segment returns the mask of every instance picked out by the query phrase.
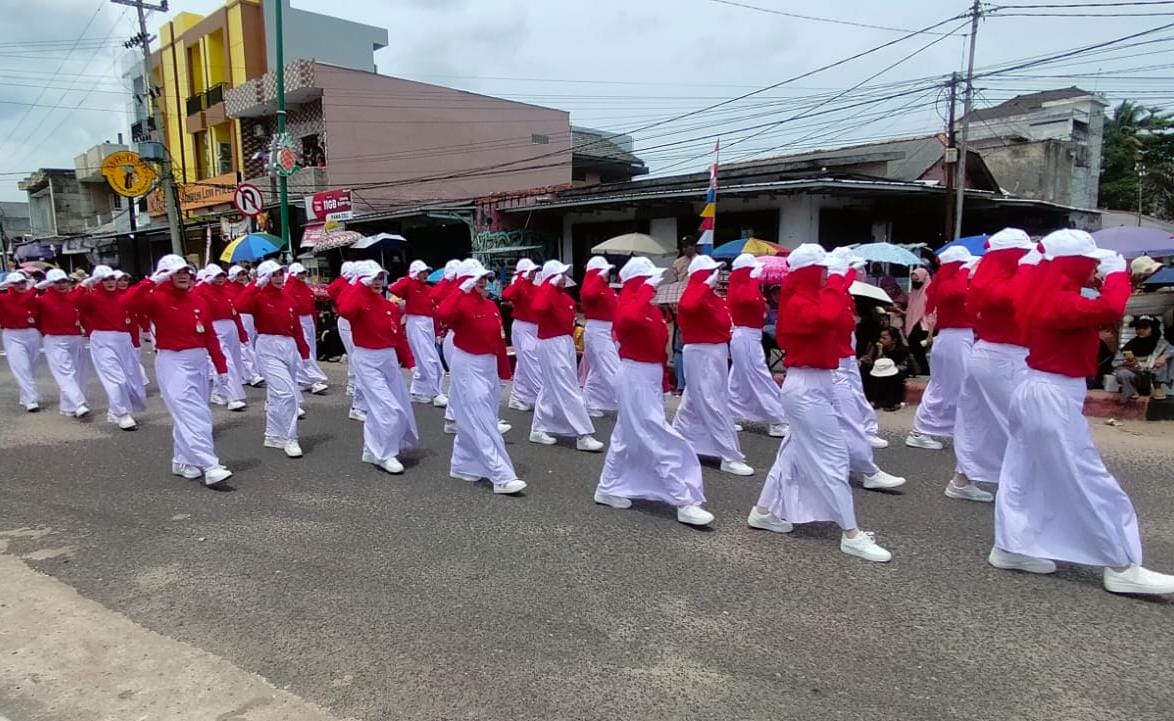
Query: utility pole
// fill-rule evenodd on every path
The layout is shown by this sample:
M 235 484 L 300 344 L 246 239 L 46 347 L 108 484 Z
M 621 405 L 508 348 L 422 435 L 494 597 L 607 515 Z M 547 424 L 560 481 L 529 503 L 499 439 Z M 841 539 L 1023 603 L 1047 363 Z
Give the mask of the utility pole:
M 971 20 L 969 44 L 969 55 L 966 76 L 966 86 L 964 95 L 962 124 L 956 183 L 956 197 L 953 234 L 951 240 L 957 240 L 961 235 L 966 178 L 969 126 L 973 102 L 973 76 L 978 22 L 981 14 L 980 0 L 973 0 L 971 11 Z
M 283 8 L 284 0 L 276 0 L 274 4 L 275 10 L 275 44 L 277 109 L 276 110 L 277 134 L 279 138 L 284 138 L 286 127 L 286 117 L 284 75 L 283 20 Z M 279 212 L 283 249 L 292 256 L 292 251 L 290 244 L 289 211 L 288 202 L 288 186 L 286 174 L 279 172 Z
M 959 75 L 955 71 L 952 75 L 949 85 L 949 99 L 947 129 L 947 147 L 945 157 L 945 179 L 946 189 L 945 220 L 943 237 L 947 243 L 952 238 L 954 231 L 954 199 L 955 176 L 958 159 L 955 128 L 956 120 L 956 94 L 957 86 L 960 80 Z
M 169 9 L 167 0 L 161 0 L 158 5 L 146 3 L 142 0 L 109 0 L 113 3 L 136 8 L 138 16 L 139 33 L 124 44 L 128 48 L 136 45 L 142 48 L 143 61 L 144 85 L 156 128 L 151 134 L 152 139 L 162 137 L 163 127 L 162 111 L 155 100 L 156 94 L 153 79 L 150 48 L 151 37 L 146 29 L 146 10 L 165 12 Z M 173 173 L 171 157 L 164 142 L 160 141 L 162 151 L 160 181 L 163 189 L 171 241 L 172 253 L 182 256 L 184 252 L 183 245 L 183 235 L 177 189 Z
M 1138 177 L 1137 188 L 1137 214 L 1138 216 L 1137 221 L 1138 227 L 1142 227 L 1143 213 L 1143 185 L 1146 172 L 1145 166 L 1143 161 L 1139 159 L 1135 164 L 1135 168 Z

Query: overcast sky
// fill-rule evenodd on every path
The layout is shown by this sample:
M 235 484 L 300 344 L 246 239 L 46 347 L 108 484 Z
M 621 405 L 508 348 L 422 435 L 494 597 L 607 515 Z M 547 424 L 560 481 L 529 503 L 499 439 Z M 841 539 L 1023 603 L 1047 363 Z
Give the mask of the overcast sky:
M 834 3 L 791 0 L 592 0 L 294 0 L 295 7 L 389 28 L 390 46 L 376 53 L 379 72 L 570 110 L 573 123 L 615 131 L 638 129 L 801 74 L 874 47 L 966 11 L 967 0 L 843 0 Z M 946 74 L 964 68 L 964 37 L 920 34 L 884 50 L 707 113 L 636 133 L 638 148 L 656 172 L 703 170 L 716 133 L 722 134 L 723 161 L 941 130 L 945 104 L 930 81 L 870 90 L 863 88 L 835 97 L 930 43 L 938 42 L 866 83 L 867 87 Z M 120 79 L 121 42 L 135 32 L 134 10 L 103 0 L 33 0 L 0 18 L 0 200 L 24 200 L 15 183 L 38 167 L 71 167 L 74 155 L 127 129 L 125 107 L 130 92 Z M 1160 105 L 1174 105 L 1169 78 L 1174 46 L 1174 28 L 1137 39 L 1161 41 L 977 81 L 979 105 L 989 105 L 1021 92 L 1073 85 L 1105 93 L 1113 102 L 1127 96 Z M 1174 22 L 1174 6 L 1129 7 L 1128 12 L 1170 12 L 1170 16 L 1116 17 L 988 17 L 980 23 L 976 66 L 987 67 L 1098 43 Z M 223 3 L 218 0 L 172 0 L 170 12 L 208 12 Z M 888 28 L 854 26 L 781 15 L 770 10 L 816 16 Z M 938 26 L 939 32 L 964 31 L 964 18 Z M 1004 5 L 1055 4 L 1054 0 L 1008 0 Z M 165 18 L 154 13 L 147 23 L 153 32 Z M 883 102 L 875 98 L 896 93 L 909 93 Z

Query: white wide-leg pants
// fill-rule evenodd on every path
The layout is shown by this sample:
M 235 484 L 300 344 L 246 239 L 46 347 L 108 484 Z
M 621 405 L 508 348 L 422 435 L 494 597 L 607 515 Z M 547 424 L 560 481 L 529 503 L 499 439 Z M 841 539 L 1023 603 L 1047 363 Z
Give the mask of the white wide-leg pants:
M 741 451 L 729 404 L 727 384 L 729 355 L 727 345 L 723 344 L 685 344 L 683 352 L 686 378 L 689 379 L 672 425 L 691 445 L 698 456 L 711 457 L 733 462 L 742 462 L 744 457 Z
M 298 371 L 303 367 L 295 340 L 287 336 L 262 334 L 257 337 L 256 350 L 257 361 L 266 385 L 266 419 L 265 436 L 270 439 L 289 441 L 297 439 L 297 417 L 300 394 L 296 379 Z
M 1009 434 L 1008 415 L 1014 391 L 1027 375 L 1027 349 L 1021 346 L 992 343 L 980 340 L 974 344 L 958 404 L 954 432 L 954 448 L 957 464 L 956 469 L 970 480 L 994 483 L 998 483 Z
M 1 331 L 3 346 L 10 370 L 18 386 L 19 402 L 24 406 L 40 402 L 40 397 L 36 382 L 36 367 L 40 357 L 42 340 L 39 331 L 34 328 L 24 329 L 5 329 Z
M 205 471 L 221 465 L 214 451 L 212 415 L 209 405 L 210 371 L 208 351 L 202 347 L 180 351 L 158 350 L 156 356 L 156 376 L 162 398 L 172 418 L 173 426 L 173 448 L 172 463 L 190 466 Z
M 95 370 L 108 398 L 108 411 L 115 416 L 122 416 L 146 410 L 146 391 L 142 381 L 139 360 L 129 332 L 117 331 L 92 331 L 90 338 L 90 353 Z
M 44 352 L 52 375 L 59 389 L 59 412 L 65 415 L 73 415 L 79 407 L 87 404 L 84 391 L 87 381 L 85 346 L 85 338 L 80 335 L 45 335 L 43 339 Z
M 583 394 L 585 405 L 589 411 L 610 412 L 618 410 L 619 402 L 617 396 L 619 380 L 620 359 L 618 353 L 618 346 L 612 335 L 612 322 L 597 320 L 587 320 L 584 335 L 584 353 L 583 362 L 586 366 L 586 377 L 583 386 Z
M 410 399 L 401 371 L 396 351 L 392 349 L 369 349 L 356 346 L 351 357 L 357 386 L 362 387 L 367 406 L 363 432 L 363 461 L 382 463 L 398 456 L 403 450 L 415 447 L 419 439 Z
M 762 343 L 762 329 L 735 326 L 729 346 L 732 363 L 728 375 L 728 387 L 729 407 L 734 419 L 760 423 L 780 424 L 785 422 L 781 401 L 781 391 L 768 369 Z
M 576 351 L 573 340 L 569 335 L 537 340 L 537 352 L 541 378 L 541 387 L 535 402 L 531 430 L 561 436 L 577 437 L 594 433 L 594 427 L 588 414 L 577 380 Z
M 940 331 L 934 341 L 930 354 L 931 377 L 915 415 L 913 430 L 921 434 L 947 438 L 953 436 L 957 405 L 966 372 L 966 367 L 974 341 L 972 329 L 951 328 Z
M 535 404 L 541 385 L 541 372 L 537 352 L 537 324 L 514 319 L 511 329 L 511 344 L 515 353 L 515 366 L 510 399 L 531 407 Z
M 244 382 L 242 348 L 237 327 L 234 321 L 226 319 L 213 321 L 213 328 L 219 340 L 227 365 L 227 372 L 224 376 L 217 375 L 213 383 L 213 394 L 218 395 L 228 401 L 242 401 L 246 398 L 243 386 Z
M 452 346 L 452 353 L 447 355 L 452 378 L 449 408 L 455 408 L 457 431 L 453 444 L 451 471 L 456 474 L 488 479 L 495 483 L 504 483 L 518 478 L 507 452 L 502 434 L 498 430 L 498 410 L 501 394 L 501 384 L 498 374 L 497 358 L 492 355 L 472 355 Z
M 444 371 L 436 346 L 435 325 L 432 317 L 417 315 L 406 315 L 405 326 L 407 336 L 415 361 L 415 366 L 412 371 L 410 394 L 415 398 L 430 400 L 442 394 Z
M 317 362 L 317 345 L 316 328 L 313 316 L 308 314 L 299 316 L 300 324 L 307 344 L 309 348 L 309 358 L 304 360 L 299 359 L 299 369 L 296 380 L 301 387 L 308 387 L 315 383 L 326 383 L 328 379 Z

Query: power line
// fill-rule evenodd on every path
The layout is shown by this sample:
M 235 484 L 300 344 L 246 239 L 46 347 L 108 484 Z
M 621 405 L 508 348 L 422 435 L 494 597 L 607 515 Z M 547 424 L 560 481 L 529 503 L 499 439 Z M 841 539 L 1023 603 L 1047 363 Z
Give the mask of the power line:
M 924 30 L 914 31 L 904 28 L 870 24 L 840 19 L 813 16 L 757 6 L 731 0 L 709 0 L 709 2 L 792 18 L 855 27 L 905 33 L 923 34 L 941 34 Z
M 991 7 L 992 10 L 1011 9 L 1031 9 L 1064 8 L 1107 7 L 1121 7 L 1167 5 L 1174 5 L 1174 0 L 1140 0 L 1138 1 L 1070 3 L 1049 4 L 1011 5 L 996 5 Z

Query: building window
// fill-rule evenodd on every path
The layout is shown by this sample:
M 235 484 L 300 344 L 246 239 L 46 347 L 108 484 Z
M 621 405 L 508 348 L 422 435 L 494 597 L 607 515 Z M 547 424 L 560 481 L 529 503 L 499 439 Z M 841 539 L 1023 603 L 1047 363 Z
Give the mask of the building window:
M 302 163 L 307 167 L 326 167 L 326 157 L 319 138 L 317 134 L 313 134 L 301 137 L 301 143 Z
M 532 134 L 532 144 L 540 145 L 544 145 L 549 144 L 550 140 L 549 136 L 544 134 Z
M 218 167 L 217 174 L 221 175 L 233 172 L 233 156 L 231 143 L 223 142 L 218 142 L 217 145 L 218 152 L 217 153 Z

